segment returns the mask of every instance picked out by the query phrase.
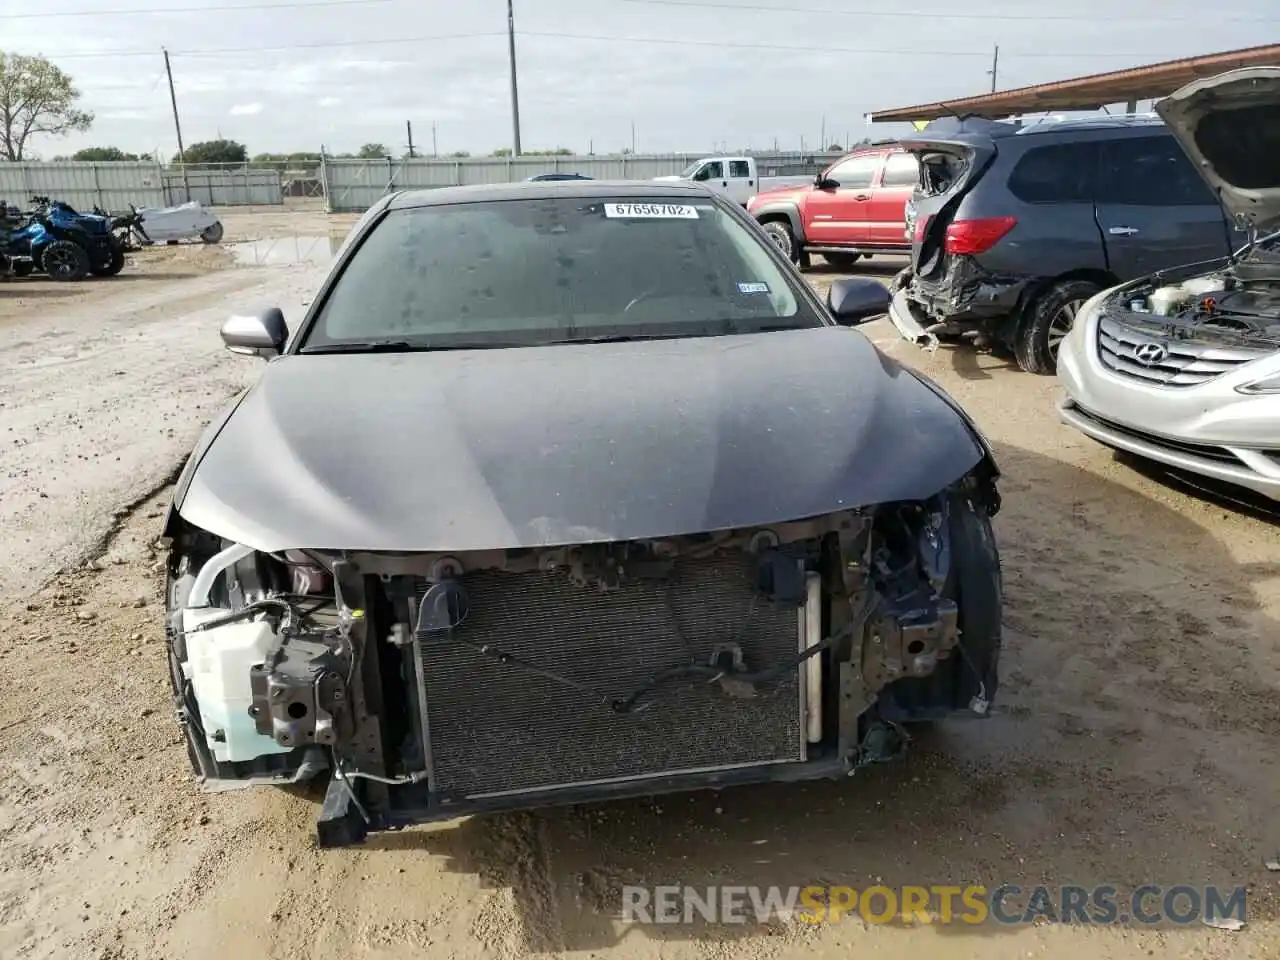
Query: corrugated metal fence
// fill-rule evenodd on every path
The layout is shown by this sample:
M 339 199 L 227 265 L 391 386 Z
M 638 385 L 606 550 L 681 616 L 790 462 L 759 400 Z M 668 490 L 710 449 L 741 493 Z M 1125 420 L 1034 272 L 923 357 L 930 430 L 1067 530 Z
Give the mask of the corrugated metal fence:
M 280 174 L 277 170 L 242 167 L 188 168 L 185 180 L 181 167 L 164 166 L 151 162 L 60 162 L 42 163 L 0 163 L 0 200 L 25 208 L 33 195 L 45 195 L 86 211 L 98 206 L 111 211 L 127 210 L 130 204 L 140 207 L 161 207 L 185 202 L 190 191 L 190 198 L 212 206 L 283 204 Z
M 321 169 L 330 212 L 363 212 L 389 191 L 419 189 L 464 185 L 514 182 L 545 173 L 573 172 L 597 179 L 643 180 L 678 174 L 705 154 L 590 156 L 524 156 L 517 158 L 398 159 L 370 160 L 326 158 Z M 760 175 L 766 177 L 813 174 L 838 158 L 839 154 L 773 154 L 756 156 Z
M 33 195 L 46 195 L 87 211 L 96 206 L 109 210 L 127 209 L 130 203 L 140 207 L 164 206 L 167 202 L 161 167 L 155 163 L 132 162 L 92 163 L 87 162 L 13 163 L 0 163 L 0 200 L 26 209 Z
M 189 168 L 185 173 L 179 168 L 165 168 L 163 175 L 169 204 L 183 203 L 189 198 L 208 206 L 260 205 L 283 204 L 283 196 L 281 174 L 275 170 L 244 167 L 214 168 Z
M 112 211 L 183 203 L 189 197 L 209 206 L 276 205 L 284 203 L 284 181 L 290 181 L 290 196 L 323 195 L 332 212 L 363 212 L 389 191 L 519 181 L 543 173 L 574 172 L 597 179 L 644 179 L 676 174 L 706 154 L 667 154 L 663 155 L 540 156 L 432 159 L 325 159 L 311 178 L 308 171 L 290 171 L 248 166 L 204 166 L 183 168 L 146 162 L 45 162 L 0 163 L 0 200 L 25 208 L 33 195 L 46 195 L 87 211 L 96 205 Z M 834 154 L 757 154 L 760 177 L 791 176 L 816 173 L 839 156 Z

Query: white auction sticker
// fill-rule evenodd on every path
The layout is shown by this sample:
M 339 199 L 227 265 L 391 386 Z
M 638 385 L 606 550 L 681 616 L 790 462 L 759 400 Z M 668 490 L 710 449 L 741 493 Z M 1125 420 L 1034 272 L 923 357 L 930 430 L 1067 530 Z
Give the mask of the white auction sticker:
M 690 205 L 646 203 L 604 203 L 604 210 L 607 218 L 689 219 L 698 219 L 699 215 L 696 208 Z
M 741 282 L 737 284 L 739 292 L 743 294 L 768 294 L 770 289 L 767 283 L 761 282 L 743 283 Z

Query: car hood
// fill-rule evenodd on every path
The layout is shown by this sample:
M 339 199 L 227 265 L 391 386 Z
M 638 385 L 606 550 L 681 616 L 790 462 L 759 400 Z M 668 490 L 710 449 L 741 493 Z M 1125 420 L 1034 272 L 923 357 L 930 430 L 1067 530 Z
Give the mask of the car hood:
M 174 506 L 185 520 L 207 531 L 261 550 L 463 551 L 643 539 L 793 520 L 880 502 L 926 498 L 966 474 L 986 453 L 973 431 L 948 401 L 852 329 L 827 327 L 750 335 L 493 350 L 361 355 L 289 355 L 273 361 L 225 420 L 212 426 L 180 478 Z
M 1229 213 L 1243 226 L 1265 231 L 1280 228 L 1280 168 L 1274 160 L 1280 147 L 1280 67 L 1256 67 L 1231 71 L 1188 84 L 1154 106 Z

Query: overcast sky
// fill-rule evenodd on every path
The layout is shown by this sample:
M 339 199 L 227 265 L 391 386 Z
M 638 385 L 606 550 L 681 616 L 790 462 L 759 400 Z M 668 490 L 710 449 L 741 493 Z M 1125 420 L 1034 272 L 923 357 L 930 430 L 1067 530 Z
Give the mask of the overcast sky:
M 992 45 L 1000 44 L 999 87 L 1005 88 L 1280 40 L 1280 7 L 1270 0 L 1064 0 L 1058 3 L 976 0 L 947 4 L 937 0 L 670 0 L 515 0 L 522 134 L 524 149 L 560 147 L 605 153 L 631 146 L 633 123 L 636 151 L 705 151 L 773 146 L 813 148 L 825 127 L 828 142 L 894 134 L 902 128 L 866 126 L 862 116 L 870 110 L 978 93 L 989 88 Z M 95 144 L 172 154 L 176 146 L 160 47 L 170 48 L 185 142 L 225 137 L 245 142 L 251 153 L 317 149 L 352 151 L 364 142 L 382 142 L 397 153 L 405 149 L 405 120 L 413 121 L 416 145 L 430 152 L 434 122 L 440 151 L 486 152 L 511 143 L 505 0 L 208 0 L 201 6 L 192 0 L 0 0 L 0 49 L 44 54 L 72 75 L 97 119 L 90 133 L 33 145 L 45 158 Z

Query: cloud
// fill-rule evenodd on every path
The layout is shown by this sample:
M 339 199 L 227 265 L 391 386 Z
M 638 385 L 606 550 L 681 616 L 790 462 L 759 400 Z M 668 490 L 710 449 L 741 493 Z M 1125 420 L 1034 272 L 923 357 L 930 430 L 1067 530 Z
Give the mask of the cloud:
M 317 102 L 320 107 L 332 107 L 340 105 L 342 102 L 340 98 L 329 96 L 321 97 Z
M 263 104 L 256 102 L 252 103 L 232 105 L 228 113 L 233 116 L 251 116 L 260 113 L 263 109 Z

